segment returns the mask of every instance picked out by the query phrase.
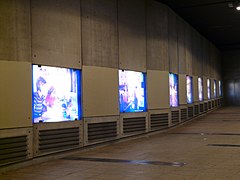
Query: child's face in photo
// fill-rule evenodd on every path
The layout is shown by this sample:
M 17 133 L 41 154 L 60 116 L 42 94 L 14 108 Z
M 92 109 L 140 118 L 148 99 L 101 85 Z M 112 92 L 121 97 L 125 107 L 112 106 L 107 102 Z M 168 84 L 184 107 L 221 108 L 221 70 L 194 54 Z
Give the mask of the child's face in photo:
M 41 81 L 41 94 L 45 96 L 47 95 L 48 89 L 47 87 L 47 83 L 42 83 Z

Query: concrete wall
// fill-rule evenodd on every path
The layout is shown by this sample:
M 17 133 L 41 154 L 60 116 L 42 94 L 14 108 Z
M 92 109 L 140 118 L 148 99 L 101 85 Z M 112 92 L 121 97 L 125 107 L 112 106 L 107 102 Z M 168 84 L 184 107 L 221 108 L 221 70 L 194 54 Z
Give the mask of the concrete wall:
M 223 52 L 223 64 L 222 64 L 224 68 L 223 70 L 224 82 L 224 90 L 225 102 L 226 104 L 231 106 L 235 105 L 239 106 L 240 104 L 240 60 L 239 62 L 240 56 L 240 51 L 238 50 L 232 50 L 234 51 L 229 51 Z
M 82 35 L 81 33 L 82 41 L 82 51 L 83 59 L 82 57 L 83 65 L 90 66 L 96 66 L 114 68 L 118 68 L 118 61 L 119 57 L 118 46 L 118 35 L 117 4 L 117 0 L 98 1 L 100 0 L 81 0 L 81 5 Z
M 119 69 L 129 69 L 133 70 L 146 72 L 146 21 L 145 0 L 134 0 L 128 1 L 122 0 L 118 0 L 118 21 L 119 43 Z
M 31 102 L 32 104 L 31 94 L 32 94 L 31 90 L 32 86 L 31 73 L 31 67 L 30 63 L 24 62 L 0 61 L 0 73 L 1 71 L 0 81 L 1 85 L 0 90 L 1 97 L 0 106 L 0 129 L 12 127 L 27 127 L 32 125 L 32 107 Z
M 155 70 L 168 71 L 169 69 L 168 47 L 168 7 L 155 1 L 147 1 L 147 20 L 146 24 L 147 38 L 147 69 L 151 70 Z
M 0 32 L 0 59 L 10 61 L 20 61 L 31 62 L 31 37 L 30 4 L 29 0 L 13 0 L 9 1 L 7 0 L 2 0 L 0 3 L 0 27 L 1 25 Z
M 36 0 L 31 0 L 31 14 L 30 14 L 32 29 L 31 28 L 32 40 L 32 62 L 36 64 L 40 64 L 58 66 L 77 68 L 77 69 L 81 68 L 81 41 L 80 6 L 80 1 L 70 0 L 53 1 L 43 0 L 42 1 Z
M 0 61 L 12 61 L 15 68 L 21 60 L 30 66 L 32 63 L 37 64 L 82 69 L 82 65 L 86 66 L 95 66 L 103 69 L 98 72 L 104 71 L 104 68 L 133 70 L 146 72 L 153 69 L 157 75 L 163 72 L 169 72 L 178 73 L 184 75 L 204 76 L 215 79 L 220 79 L 220 54 L 218 50 L 172 10 L 166 6 L 153 0 L 132 0 L 128 1 L 120 0 L 62 0 L 58 1 L 36 0 L 1 0 L 0 5 Z M 17 125 L 1 126 L 0 128 L 12 128 L 31 124 L 31 118 L 26 124 L 24 118 L 29 110 L 29 106 L 27 105 L 22 107 L 19 117 L 22 117 Z M 112 111 L 101 114 L 98 110 L 91 109 L 92 113 L 86 110 L 89 117 L 96 115 L 107 115 L 111 114 L 115 115 L 119 105 L 115 102 L 118 97 L 114 97 L 113 107 Z M 10 92 L 15 96 L 20 96 L 24 93 L 27 99 L 31 99 L 31 94 L 21 88 Z M 152 109 L 165 107 L 166 102 L 162 105 L 155 102 L 149 102 Z M 7 92 L 8 86 L 0 86 L 0 92 Z M 31 78 L 23 77 L 27 84 L 31 84 Z M 6 71 L 12 71 L 10 67 L 6 66 Z M 89 98 L 94 91 L 91 91 L 87 95 Z M 14 84 L 18 79 L 11 78 Z M 1 76 L 7 74 L 0 71 Z M 19 69 L 20 75 L 24 69 Z M 101 85 L 95 88 L 102 89 Z M 92 73 L 95 77 L 97 71 Z M 88 101 L 84 96 L 83 101 Z M 88 78 L 92 72 L 88 72 Z M 168 88 L 166 85 L 160 88 Z M 0 106 L 4 106 L 2 100 Z M 87 89 L 91 87 L 85 87 L 82 89 Z M 152 82 L 155 82 L 155 75 Z M 113 95 L 117 96 L 117 91 Z M 116 78 L 113 82 L 117 82 Z

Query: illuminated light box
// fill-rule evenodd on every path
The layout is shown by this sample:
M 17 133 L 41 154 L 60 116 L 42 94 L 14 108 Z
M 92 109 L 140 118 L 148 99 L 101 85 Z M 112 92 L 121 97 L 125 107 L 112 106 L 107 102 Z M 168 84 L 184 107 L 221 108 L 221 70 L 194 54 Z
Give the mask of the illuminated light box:
M 211 86 L 210 79 L 207 79 L 207 91 L 208 99 L 211 99 Z
M 173 107 L 177 107 L 179 104 L 179 97 L 178 93 L 179 95 L 178 88 L 178 76 L 177 74 L 169 73 L 169 84 L 170 100 L 170 106 Z
M 214 97 L 215 99 L 217 95 L 216 88 L 216 80 L 214 80 L 213 87 Z
M 203 79 L 200 77 L 198 77 L 198 93 L 199 101 L 203 101 Z
M 76 70 L 68 68 L 64 68 L 45 66 L 33 65 L 32 68 L 33 76 L 32 74 L 33 82 L 33 89 L 32 87 L 33 93 L 32 99 L 33 109 L 33 123 L 46 122 L 57 122 L 79 120 L 81 117 L 81 96 L 80 70 Z
M 141 72 L 130 71 L 126 70 L 119 70 L 119 99 L 120 111 L 121 113 L 134 112 L 145 112 L 147 108 L 146 101 L 146 89 L 145 74 Z
M 193 103 L 193 78 L 190 76 L 186 76 L 186 83 L 187 97 L 187 103 L 189 104 Z
M 220 79 L 219 81 L 219 95 L 221 98 L 222 94 L 222 85 Z

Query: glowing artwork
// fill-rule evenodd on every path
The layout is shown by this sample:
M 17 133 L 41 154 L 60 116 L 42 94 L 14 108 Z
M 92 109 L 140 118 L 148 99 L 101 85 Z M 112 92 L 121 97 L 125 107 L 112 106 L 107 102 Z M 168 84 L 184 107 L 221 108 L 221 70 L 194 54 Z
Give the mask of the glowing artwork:
M 179 103 L 178 102 L 178 75 L 171 73 L 169 73 L 169 83 L 170 99 L 170 106 L 173 107 L 177 107 Z
M 203 101 L 203 81 L 201 77 L 198 77 L 198 93 L 199 101 Z
M 80 100 L 80 70 L 76 70 L 72 69 L 55 67 L 32 65 L 33 75 L 33 94 L 32 98 L 33 110 L 33 123 L 46 122 L 52 122 L 71 121 L 80 119 L 81 115 Z
M 130 112 L 142 112 L 146 111 L 146 91 L 145 74 L 141 72 L 130 71 L 124 70 L 119 70 L 119 99 L 120 111 L 121 113 Z
M 219 95 L 221 98 L 222 94 L 222 85 L 220 79 L 219 81 Z
M 191 76 L 186 76 L 186 86 L 187 90 L 186 88 L 187 92 L 187 103 L 189 104 L 193 103 L 193 81 Z
M 216 86 L 216 80 L 214 80 L 213 87 L 214 98 L 218 97 L 217 96 L 217 92 L 216 89 L 217 91 Z
M 210 79 L 207 79 L 207 91 L 208 99 L 211 99 L 211 88 Z

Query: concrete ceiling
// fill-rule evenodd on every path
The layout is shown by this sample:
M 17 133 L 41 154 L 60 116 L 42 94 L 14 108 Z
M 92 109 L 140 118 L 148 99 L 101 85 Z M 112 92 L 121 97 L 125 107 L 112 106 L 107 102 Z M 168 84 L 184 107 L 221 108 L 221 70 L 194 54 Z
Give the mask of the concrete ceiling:
M 238 11 L 234 8 L 229 8 L 229 3 L 234 1 L 222 0 L 198 0 L 200 1 L 192 0 L 156 0 L 167 5 L 188 22 L 203 35 L 213 43 L 221 50 L 227 50 L 240 49 L 240 11 Z

